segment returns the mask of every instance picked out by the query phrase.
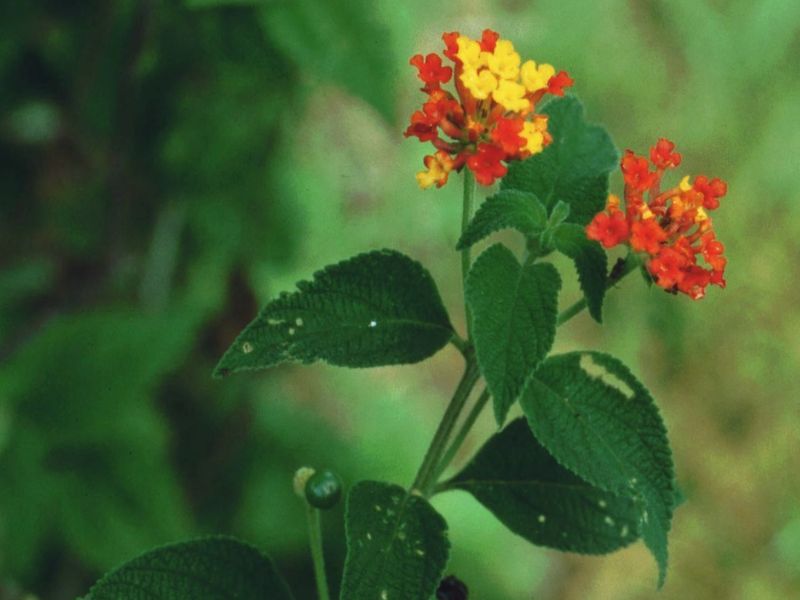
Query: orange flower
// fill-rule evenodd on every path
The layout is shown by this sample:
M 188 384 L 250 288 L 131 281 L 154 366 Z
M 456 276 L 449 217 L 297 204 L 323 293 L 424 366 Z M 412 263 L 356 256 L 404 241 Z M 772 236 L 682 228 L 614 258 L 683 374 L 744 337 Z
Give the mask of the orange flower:
M 413 56 L 409 63 L 417 68 L 419 78 L 424 84 L 422 91 L 429 95 L 422 108 L 411 115 L 411 122 L 404 135 L 432 142 L 438 153 L 425 158 L 427 171 L 418 172 L 417 179 L 421 187 L 441 186 L 451 170 L 459 171 L 465 166 L 473 172 L 476 180 L 483 185 L 490 185 L 508 172 L 505 163 L 526 158 L 543 150 L 553 140 L 547 129 L 547 118 L 534 112 L 536 104 L 545 94 L 560 95 L 574 82 L 565 71 L 557 72 L 551 65 L 522 60 L 510 41 L 501 39 L 495 31 L 485 29 L 479 41 L 455 32 L 442 34 L 445 45 L 444 56 L 453 62 L 453 67 L 443 65 L 441 57 L 434 53 Z M 453 78 L 456 95 L 441 88 Z M 442 155 L 446 155 L 449 161 L 445 170 Z
M 664 170 L 674 168 L 681 163 L 681 155 L 674 151 L 674 143 L 662 138 L 650 149 L 650 161 L 627 150 L 620 163 L 624 179 L 625 213 L 620 210 L 618 197 L 611 195 L 605 211 L 597 214 L 586 228 L 587 238 L 599 241 L 606 249 L 619 244 L 629 244 L 632 250 L 646 255 L 646 268 L 659 286 L 672 293 L 682 292 L 694 299 L 702 298 L 708 285 L 725 286 L 724 271 L 727 263 L 722 243 L 716 239 L 711 220 L 706 211 L 719 207 L 719 199 L 727 193 L 727 185 L 721 179 L 698 176 L 692 184 L 687 176 L 678 185 L 663 192 L 658 191 Z M 698 257 L 702 257 L 707 267 L 698 264 Z

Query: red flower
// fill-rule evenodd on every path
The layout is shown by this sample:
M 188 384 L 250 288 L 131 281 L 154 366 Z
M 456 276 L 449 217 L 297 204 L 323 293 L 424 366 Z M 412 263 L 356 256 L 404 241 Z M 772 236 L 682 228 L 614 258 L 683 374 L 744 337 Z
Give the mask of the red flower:
M 654 147 L 651 148 L 650 155 L 652 163 L 659 169 L 664 169 L 677 167 L 681 162 L 682 158 L 679 153 L 673 152 L 675 144 L 664 138 L 660 138 Z
M 665 232 L 654 218 L 646 220 L 634 221 L 631 226 L 631 234 L 630 245 L 635 251 L 644 252 L 651 254 L 656 254 L 659 252 L 661 243 L 668 237 Z
M 514 155 L 518 153 L 521 146 L 525 145 L 526 141 L 520 134 L 523 129 L 525 121 L 519 118 L 507 118 L 501 117 L 497 119 L 496 126 L 492 131 L 491 136 L 492 141 L 499 145 L 507 155 Z
M 626 186 L 636 190 L 642 192 L 650 188 L 656 180 L 656 173 L 649 172 L 649 164 L 646 158 L 635 155 L 631 150 L 626 150 L 621 162 L 621 168 Z
M 600 242 L 605 248 L 610 248 L 627 240 L 629 233 L 629 227 L 624 214 L 620 211 L 615 211 L 610 214 L 602 213 L 598 213 L 594 219 L 587 227 L 587 237 Z
M 418 69 L 418 76 L 426 85 L 424 89 L 429 90 L 438 89 L 440 85 L 448 82 L 452 75 L 452 67 L 443 67 L 441 58 L 436 53 L 430 53 L 423 59 L 422 55 L 418 54 L 412 57 L 409 62 Z
M 700 175 L 695 179 L 694 189 L 703 195 L 703 206 L 708 209 L 716 209 L 719 205 L 719 198 L 727 194 L 727 184 L 722 180 L 715 178 L 709 181 L 707 177 Z
M 548 93 L 559 96 L 564 96 L 564 88 L 573 86 L 574 81 L 568 74 L 568 73 L 562 70 L 548 80 L 547 94 Z
M 672 293 L 681 292 L 696 300 L 704 297 L 707 285 L 725 286 L 724 271 L 728 260 L 723 256 L 724 246 L 716 238 L 710 218 L 706 212 L 718 207 L 720 197 L 726 195 L 727 187 L 723 181 L 699 176 L 692 185 L 689 177 L 684 178 L 679 185 L 659 194 L 660 181 L 664 170 L 680 165 L 681 155 L 674 151 L 674 143 L 662 138 L 649 152 L 655 171 L 651 173 L 648 161 L 628 150 L 622 158 L 621 167 L 625 184 L 625 213 L 620 210 L 618 197 L 611 195 L 605 211 L 597 214 L 586 228 L 586 237 L 598 241 L 607 248 L 626 242 L 633 251 L 647 254 L 646 268 L 659 286 Z M 702 257 L 708 268 L 698 265 L 698 255 Z
M 477 152 L 467 158 L 467 166 L 474 172 L 476 181 L 483 185 L 492 185 L 496 178 L 502 177 L 507 173 L 507 169 L 501 162 L 505 157 L 504 151 L 496 145 L 486 143 L 482 143 L 477 145 Z

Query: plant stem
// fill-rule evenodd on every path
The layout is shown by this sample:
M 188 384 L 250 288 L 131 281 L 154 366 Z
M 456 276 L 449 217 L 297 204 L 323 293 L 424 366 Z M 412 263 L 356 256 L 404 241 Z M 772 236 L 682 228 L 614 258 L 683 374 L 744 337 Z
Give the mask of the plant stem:
M 461 412 L 479 376 L 479 371 L 474 358 L 470 355 L 463 375 L 459 383 L 431 442 L 412 486 L 411 491 L 428 497 L 431 487 L 435 484 L 436 468 L 439 464 L 447 442 Z
M 439 466 L 448 440 L 467 401 L 472 390 L 480 375 L 474 355 L 471 341 L 469 308 L 465 299 L 465 314 L 467 333 L 466 340 L 454 333 L 450 341 L 460 350 L 466 361 L 465 371 L 440 422 L 412 485 L 411 492 L 419 493 L 426 497 L 429 496 L 439 474 Z M 472 217 L 475 192 L 475 180 L 470 170 L 465 167 L 461 230 L 463 235 Z M 470 248 L 468 247 L 461 251 L 462 285 L 466 296 L 466 281 L 471 264 Z
M 318 592 L 318 596 L 319 600 L 329 600 L 330 596 L 326 577 L 324 559 L 320 521 L 320 511 L 306 502 L 306 508 L 310 548 L 313 562 L 315 579 Z
M 477 419 L 491 397 L 487 387 L 485 388 L 468 414 L 464 422 L 441 459 L 434 473 L 434 481 L 438 481 L 440 477 L 457 453 Z
M 606 282 L 606 289 L 609 289 L 638 267 L 640 263 L 637 257 L 630 253 L 624 260 L 622 266 L 618 269 L 615 267 Z M 567 322 L 586 308 L 587 304 L 585 296 L 560 313 L 557 319 L 557 326 L 560 326 Z
M 462 216 L 461 231 L 463 235 L 472 217 L 475 192 L 475 181 L 471 171 L 467 168 L 464 168 L 464 178 Z M 466 282 L 471 264 L 471 258 L 470 247 L 468 246 L 461 251 L 462 288 L 466 299 Z M 470 325 L 470 320 L 469 308 L 465 303 L 465 313 L 467 333 L 467 339 L 471 340 Z

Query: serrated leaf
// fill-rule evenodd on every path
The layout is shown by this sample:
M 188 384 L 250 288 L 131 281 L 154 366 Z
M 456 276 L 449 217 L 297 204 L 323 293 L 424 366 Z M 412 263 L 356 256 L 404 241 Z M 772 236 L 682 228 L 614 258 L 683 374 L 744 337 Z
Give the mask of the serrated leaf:
M 370 103 L 389 121 L 394 120 L 395 85 L 397 80 L 395 65 L 400 63 L 394 59 L 389 29 L 381 23 L 374 4 L 365 0 L 292 0 L 261 3 L 262 24 L 269 35 L 287 57 L 312 73 L 346 89 Z
M 528 238 L 533 236 L 542 231 L 547 223 L 547 211 L 537 197 L 533 194 L 516 190 L 504 190 L 490 197 L 479 207 L 470 223 L 459 239 L 456 249 L 461 250 L 474 244 L 496 231 L 506 228 L 514 228 Z
M 554 341 L 557 315 L 557 299 L 561 283 L 558 273 L 551 264 L 545 263 L 522 266 L 504 245 L 496 244 L 485 251 L 475 262 L 469 273 L 466 284 L 466 297 L 472 319 L 472 329 L 478 364 L 493 397 L 495 416 L 498 424 L 502 424 L 510 407 L 519 395 L 528 376 L 548 353 Z
M 568 96 L 549 102 L 541 111 L 549 116 L 548 129 L 554 140 L 544 151 L 525 160 L 510 164 L 508 174 L 502 179 L 502 188 L 520 190 L 536 194 L 546 207 L 550 208 L 559 200 L 570 205 L 569 221 L 583 225 L 587 224 L 605 205 L 608 192 L 608 175 L 616 166 L 620 156 L 606 130 L 600 126 L 588 124 L 584 118 L 584 108 L 576 97 Z
M 491 437 L 467 466 L 447 484 L 447 488 L 460 489 L 470 493 L 512 531 L 533 543 L 565 551 L 593 554 L 607 553 L 632 543 L 637 537 L 641 511 L 631 496 L 619 496 L 591 485 L 560 465 L 533 436 L 525 418 L 520 418 L 512 422 L 500 432 Z
M 362 254 L 317 272 L 313 280 L 297 283 L 298 291 L 284 294 L 268 304 L 237 338 L 214 370 L 217 376 L 243 370 L 266 368 L 285 362 L 310 362 L 322 360 L 335 365 L 354 367 L 367 367 L 418 362 L 434 354 L 448 342 L 453 331 L 437 289 L 429 273 L 417 262 L 398 252 L 385 250 Z
M 672 461 L 664 424 L 648 391 L 621 362 L 608 355 L 595 352 L 576 352 L 548 358 L 528 381 L 520 402 L 536 438 L 561 464 L 592 484 L 617 494 L 633 494 L 641 498 L 644 504 L 640 529 L 644 541 L 655 557 L 659 567 L 659 587 L 665 579 L 668 555 L 667 538 L 674 506 L 674 478 Z
M 590 314 L 598 323 L 602 323 L 602 308 L 607 282 L 607 254 L 600 244 L 587 238 L 583 226 L 569 223 L 563 223 L 554 229 L 552 239 L 555 248 L 573 260 L 577 271 L 580 285 L 587 302 L 587 306 Z
M 86 600 L 151 600 L 156 597 L 172 600 L 223 600 L 267 598 L 271 600 L 291 600 L 292 595 L 269 558 L 254 547 L 232 538 L 224 537 L 212 537 L 169 545 L 148 552 L 124 564 L 106 575 L 93 586 Z
M 354 486 L 348 497 L 345 520 L 348 550 L 340 596 L 341 600 L 428 600 L 434 593 L 447 563 L 449 548 L 446 522 L 423 497 L 410 494 L 399 486 L 378 482 L 364 481 Z

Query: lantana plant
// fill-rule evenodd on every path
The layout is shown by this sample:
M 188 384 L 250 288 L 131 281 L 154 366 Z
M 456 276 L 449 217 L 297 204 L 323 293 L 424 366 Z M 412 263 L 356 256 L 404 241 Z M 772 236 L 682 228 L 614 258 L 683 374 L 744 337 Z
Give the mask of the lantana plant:
M 682 163 L 673 143 L 659 138 L 646 158 L 627 150 L 621 158 L 606 130 L 585 120 L 581 102 L 563 91 L 574 83 L 567 72 L 521 58 L 510 41 L 487 29 L 478 41 L 456 32 L 444 34 L 444 56 L 433 53 L 411 57 L 426 96 L 422 109 L 414 112 L 405 135 L 433 145 L 416 180 L 422 188 L 440 187 L 460 173 L 464 189 L 462 231 L 456 249 L 461 255 L 467 331 L 456 332 L 431 275 L 420 263 L 396 250 L 373 250 L 327 267 L 267 304 L 231 345 L 215 370 L 216 377 L 293 362 L 323 362 L 353 368 L 418 363 L 451 344 L 463 355 L 464 371 L 412 482 L 362 481 L 348 487 L 345 516 L 347 555 L 340 587 L 341 600 L 414 600 L 467 598 L 469 574 L 447 575 L 449 545 L 446 520 L 428 502 L 433 495 L 459 489 L 468 492 L 514 533 L 536 545 L 585 554 L 607 554 L 641 539 L 656 559 L 658 588 L 667 576 L 669 530 L 679 496 L 665 427 L 648 389 L 620 360 L 600 351 L 579 350 L 551 355 L 557 328 L 585 310 L 600 324 L 605 293 L 630 272 L 640 270 L 648 283 L 699 301 L 709 285 L 723 287 L 726 262 L 709 214 L 728 190 L 721 179 L 687 176 L 662 190 L 662 178 Z M 292 598 L 291 593 L 269 561 L 253 547 L 229 538 L 205 538 L 152 551 L 110 573 L 91 590 L 91 599 L 156 597 L 165 592 L 171 598 Z M 342 493 L 342 483 L 333 472 L 300 468 L 293 484 L 306 507 L 319 599 L 329 599 L 318 512 L 332 506 Z M 477 418 L 491 401 L 498 430 L 458 472 L 445 476 Z M 583 298 L 559 312 L 560 274 L 548 257 L 560 252 L 574 262 Z M 523 236 L 526 250 L 521 260 L 504 243 L 493 243 L 473 261 L 470 248 L 501 229 L 513 229 Z M 624 182 L 623 201 L 609 190 L 609 175 L 619 164 Z M 476 185 L 491 186 L 499 182 L 499 188 L 474 211 Z M 610 268 L 606 249 L 623 245 L 628 253 Z M 509 422 L 509 410 L 517 403 L 523 415 Z

